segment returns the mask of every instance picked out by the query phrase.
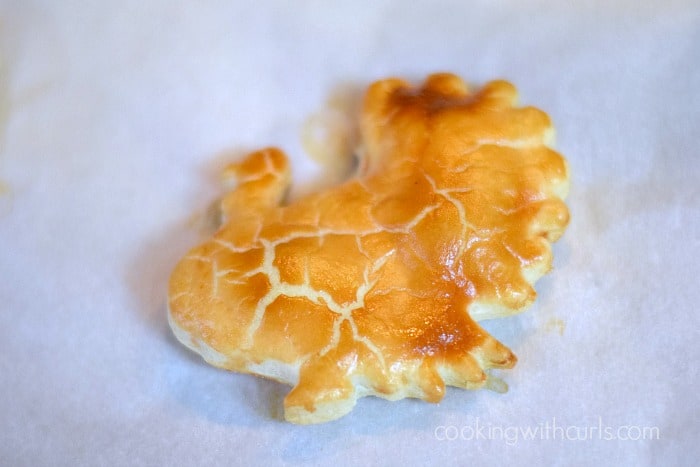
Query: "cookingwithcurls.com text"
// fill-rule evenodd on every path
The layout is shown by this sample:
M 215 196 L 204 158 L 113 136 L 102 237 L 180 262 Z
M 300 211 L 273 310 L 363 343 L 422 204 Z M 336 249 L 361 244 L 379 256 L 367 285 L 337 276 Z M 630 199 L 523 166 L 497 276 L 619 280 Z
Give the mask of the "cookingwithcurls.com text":
M 473 423 L 461 426 L 451 425 L 442 425 L 435 427 L 434 436 L 437 441 L 461 441 L 500 440 L 509 445 L 514 445 L 524 441 L 555 441 L 559 440 L 576 442 L 591 441 L 637 441 L 656 440 L 660 439 L 660 427 L 628 424 L 613 425 L 606 423 L 600 415 L 595 422 L 586 424 L 568 424 L 557 421 L 555 417 L 533 425 L 507 425 L 484 422 L 478 418 L 474 419 Z

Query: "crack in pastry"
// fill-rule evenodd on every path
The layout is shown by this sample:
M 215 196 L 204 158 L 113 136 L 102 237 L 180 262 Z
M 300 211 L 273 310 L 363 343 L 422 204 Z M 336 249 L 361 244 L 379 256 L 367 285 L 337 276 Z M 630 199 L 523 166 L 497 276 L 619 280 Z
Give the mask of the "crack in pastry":
M 514 107 L 517 91 L 508 81 L 493 81 L 474 93 L 454 74 L 434 74 L 418 88 L 398 79 L 381 80 L 368 88 L 360 121 L 362 148 L 358 174 L 337 187 L 306 196 L 285 206 L 281 203 L 291 179 L 287 157 L 278 148 L 265 148 L 226 168 L 225 174 L 238 183 L 221 201 L 224 223 L 211 239 L 189 252 L 174 269 L 169 284 L 169 323 L 179 340 L 217 367 L 272 378 L 294 387 L 284 400 L 286 420 L 296 423 L 320 423 L 347 415 L 359 397 L 373 395 L 392 400 L 411 397 L 437 403 L 448 385 L 471 389 L 500 386 L 488 376 L 487 369 L 513 367 L 517 357 L 476 323 L 482 319 L 506 316 L 528 307 L 535 300 L 534 282 L 551 268 L 551 243 L 559 238 L 568 223 L 568 210 L 563 200 L 568 190 L 568 167 L 563 157 L 552 149 L 553 128 L 547 115 L 535 107 Z

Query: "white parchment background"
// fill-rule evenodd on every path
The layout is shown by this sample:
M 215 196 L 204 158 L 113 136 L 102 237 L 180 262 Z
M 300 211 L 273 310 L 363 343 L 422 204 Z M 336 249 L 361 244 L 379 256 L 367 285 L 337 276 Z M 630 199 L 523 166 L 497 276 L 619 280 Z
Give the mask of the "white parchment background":
M 700 274 L 700 5 L 697 1 L 557 2 L 552 1 L 402 2 L 54 1 L 0 0 L 0 465 L 275 465 L 280 464 L 371 465 L 691 465 L 700 458 L 698 389 Z M 548 111 L 558 129 L 558 147 L 569 159 L 572 176 L 570 228 L 555 249 L 555 272 L 538 282 L 539 302 L 520 316 L 485 324 L 520 357 L 515 369 L 501 373 L 511 387 L 507 395 L 451 389 L 439 406 L 411 400 L 392 403 L 368 397 L 349 416 L 330 424 L 300 428 L 280 420 L 284 385 L 212 369 L 175 342 L 165 321 L 165 283 L 175 261 L 200 238 L 190 219 L 220 194 L 214 174 L 227 153 L 278 143 L 291 153 L 296 180 L 312 180 L 321 173 L 303 153 L 299 136 L 302 123 L 340 85 L 362 86 L 377 78 L 394 75 L 417 79 L 437 69 L 457 72 L 476 85 L 500 76 L 518 85 L 522 101 Z M 659 440 L 605 440 L 595 431 L 574 442 L 557 430 L 528 441 L 514 431 L 547 427 L 639 427 L 619 436 L 637 437 L 642 427 L 658 427 Z

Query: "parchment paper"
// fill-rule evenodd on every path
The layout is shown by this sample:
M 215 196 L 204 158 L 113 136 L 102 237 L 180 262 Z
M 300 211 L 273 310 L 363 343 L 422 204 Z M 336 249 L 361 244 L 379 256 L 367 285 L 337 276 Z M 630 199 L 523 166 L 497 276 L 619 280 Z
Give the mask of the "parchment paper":
M 5 0 L 0 6 L 0 465 L 692 465 L 700 458 L 698 384 L 700 217 L 700 6 L 697 1 L 557 2 L 538 1 L 414 2 L 388 1 L 326 2 L 124 1 L 118 2 Z M 297 194 L 323 177 L 323 171 L 304 154 L 299 136 L 305 120 L 340 89 L 360 89 L 374 79 L 395 75 L 417 80 L 438 69 L 456 72 L 477 86 L 493 78 L 507 78 L 519 87 L 522 103 L 547 110 L 557 127 L 558 147 L 572 166 L 571 226 L 555 248 L 555 270 L 539 282 L 537 304 L 520 316 L 487 322 L 485 326 L 520 357 L 516 368 L 498 373 L 511 386 L 507 394 L 451 388 L 439 406 L 413 400 L 394 402 L 364 398 L 349 416 L 329 424 L 301 428 L 282 421 L 282 400 L 289 388 L 276 383 L 214 369 L 174 341 L 165 321 L 166 280 L 177 259 L 199 240 L 202 214 L 221 192 L 215 171 L 243 151 L 272 144 L 283 146 L 292 158 Z

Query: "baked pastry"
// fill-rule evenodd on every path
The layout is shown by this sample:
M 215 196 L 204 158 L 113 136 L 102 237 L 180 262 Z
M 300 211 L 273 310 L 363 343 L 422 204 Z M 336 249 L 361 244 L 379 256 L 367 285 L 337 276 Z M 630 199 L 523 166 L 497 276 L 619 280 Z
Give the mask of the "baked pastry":
M 489 386 L 489 368 L 512 368 L 517 358 L 476 323 L 480 319 L 505 316 L 522 310 L 535 300 L 534 282 L 551 268 L 551 242 L 559 238 L 568 222 L 568 210 L 563 201 L 568 189 L 568 170 L 564 158 L 550 148 L 554 132 L 547 114 L 532 107 L 514 107 L 517 91 L 508 81 L 493 81 L 473 93 L 457 75 L 435 73 L 418 88 L 396 78 L 373 83 L 367 91 L 360 123 L 362 144 L 358 174 L 341 185 L 283 206 L 283 197 L 290 181 L 289 163 L 283 152 L 274 148 L 263 149 L 226 168 L 226 174 L 238 183 L 221 201 L 224 223 L 211 239 L 190 251 L 175 268 L 169 282 L 169 322 L 178 339 L 216 367 L 263 376 L 294 386 L 284 401 L 286 420 L 303 424 L 330 421 L 350 412 L 359 397 L 373 395 L 392 400 L 413 397 L 436 403 L 444 396 L 446 384 L 471 389 Z

